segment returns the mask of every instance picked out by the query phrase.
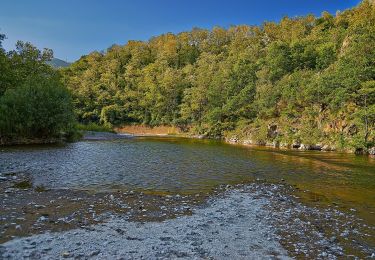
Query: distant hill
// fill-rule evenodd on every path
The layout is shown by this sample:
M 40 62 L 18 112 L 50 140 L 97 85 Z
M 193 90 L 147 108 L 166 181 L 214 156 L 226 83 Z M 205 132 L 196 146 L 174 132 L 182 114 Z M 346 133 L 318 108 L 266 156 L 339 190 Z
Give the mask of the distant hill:
M 50 61 L 46 63 L 48 64 L 55 68 L 59 68 L 68 67 L 71 63 L 65 61 L 57 58 L 54 58 Z

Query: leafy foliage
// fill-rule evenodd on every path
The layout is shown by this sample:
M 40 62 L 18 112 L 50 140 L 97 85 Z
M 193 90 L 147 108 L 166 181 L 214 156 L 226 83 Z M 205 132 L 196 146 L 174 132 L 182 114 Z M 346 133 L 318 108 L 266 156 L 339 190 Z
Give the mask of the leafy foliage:
M 375 7 L 371 2 L 365 0 L 355 8 L 333 15 L 325 12 L 319 17 L 309 16 L 293 18 L 284 17 L 279 23 L 268 22 L 260 26 L 235 26 L 228 28 L 215 27 L 211 31 L 197 28 L 176 35 L 170 33 L 155 37 L 146 42 L 130 41 L 124 46 L 113 46 L 104 53 L 93 52 L 63 70 L 64 81 L 72 92 L 77 115 L 80 122 L 85 123 L 91 122 L 113 125 L 132 123 L 152 125 L 175 125 L 183 129 L 214 137 L 220 137 L 243 132 L 243 137 L 255 139 L 261 142 L 276 141 L 289 143 L 302 142 L 309 144 L 324 143 L 344 147 L 365 148 L 374 144 L 374 97 L 373 82 L 375 78 Z
M 0 54 L 1 71 L 0 75 L 0 139 L 4 142 L 14 139 L 25 138 L 44 138 L 59 137 L 63 135 L 67 136 L 72 133 L 74 126 L 74 116 L 70 93 L 61 83 L 60 77 L 59 73 L 44 63 L 51 59 L 53 55 L 51 50 L 47 49 L 40 51 L 29 43 L 19 42 L 16 45 L 16 50 L 6 53 L 3 49 Z

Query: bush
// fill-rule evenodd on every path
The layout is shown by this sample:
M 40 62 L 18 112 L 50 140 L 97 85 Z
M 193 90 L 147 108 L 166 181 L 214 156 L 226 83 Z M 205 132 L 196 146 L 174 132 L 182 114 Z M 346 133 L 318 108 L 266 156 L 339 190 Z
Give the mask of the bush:
M 48 80 L 39 81 L 35 80 L 26 82 L 18 88 L 8 88 L 0 99 L 0 136 L 5 137 L 12 138 L 16 137 L 35 138 L 62 137 L 74 128 L 74 116 L 70 96 L 68 91 L 58 81 Z

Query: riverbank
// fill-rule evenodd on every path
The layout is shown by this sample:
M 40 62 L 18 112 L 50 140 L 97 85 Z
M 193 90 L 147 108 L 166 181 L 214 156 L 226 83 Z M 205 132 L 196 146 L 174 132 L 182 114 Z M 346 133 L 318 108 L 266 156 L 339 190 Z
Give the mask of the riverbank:
M 181 130 L 176 127 L 172 126 L 157 126 L 153 127 L 141 125 L 125 125 L 114 129 L 117 133 L 121 133 L 130 134 L 136 136 L 177 136 L 184 135 L 184 134 Z
M 84 133 L 83 131 L 82 139 L 80 140 L 93 141 L 111 140 L 122 139 L 127 139 L 135 137 L 131 134 L 119 133 L 103 132 L 89 131 L 85 131 Z
M 277 185 L 258 182 L 233 186 L 228 185 L 219 187 L 210 193 L 186 195 L 172 194 L 156 194 L 133 191 L 120 191 L 95 193 L 75 190 L 50 190 L 32 186 L 20 185 L 28 176 L 21 173 L 7 175 L 0 180 L 2 242 L 0 250 L 2 259 L 39 258 L 44 259 L 65 257 L 70 258 L 111 258 L 115 257 L 134 258 L 218 258 L 222 257 L 239 259 L 277 257 L 283 259 L 290 257 L 315 258 L 337 258 L 355 256 L 362 258 L 374 256 L 375 243 L 374 239 L 375 227 L 365 225 L 361 220 L 349 213 L 340 212 L 335 205 L 325 208 L 308 207 L 300 202 L 293 194 L 293 188 L 287 185 Z
M 135 136 L 132 134 L 120 133 L 105 131 L 99 131 L 81 130 L 78 137 L 72 141 L 76 141 L 82 140 L 91 141 L 112 140 L 119 139 L 129 139 Z M 6 146 L 27 145 L 36 145 L 63 144 L 68 143 L 67 139 L 65 138 L 18 138 L 14 139 L 10 139 L 4 140 L 0 139 L 0 146 Z
M 359 155 L 366 155 L 366 154 L 371 156 L 375 155 L 375 147 L 372 147 L 366 150 L 362 149 L 340 149 L 342 150 L 337 149 L 335 145 L 329 144 L 320 144 L 322 143 L 312 145 L 308 144 L 304 144 L 303 142 L 289 143 L 283 143 L 275 141 L 271 142 L 262 142 L 256 141 L 249 139 L 242 139 L 235 137 L 228 137 L 224 139 L 226 143 L 235 144 L 253 146 L 260 146 L 273 148 L 280 149 L 288 149 L 304 151 L 311 151 L 334 152 L 338 152 L 353 153 Z
M 213 139 L 202 135 L 198 135 L 182 131 L 176 127 L 170 126 L 158 126 L 152 127 L 141 125 L 123 125 L 125 126 L 117 127 L 110 131 L 101 131 L 81 130 L 81 137 L 76 139 L 85 140 L 104 140 L 125 139 L 135 137 L 161 137 L 165 136 L 174 137 L 192 138 L 197 139 Z M 220 139 L 227 143 L 240 145 L 265 147 L 279 149 L 287 149 L 305 151 L 310 150 L 328 152 L 337 152 L 354 153 L 360 155 L 364 155 L 375 156 L 375 146 L 365 150 L 361 149 L 348 149 L 338 150 L 335 145 L 319 144 L 309 145 L 302 142 L 291 143 L 271 142 L 261 142 L 250 139 L 245 139 L 234 136 L 229 136 L 224 138 Z M 4 140 L 0 139 L 0 146 L 43 144 L 48 144 L 63 143 L 67 140 L 60 138 L 38 139 L 24 139 Z
M 304 151 L 315 150 L 313 151 L 332 152 L 342 152 L 360 154 L 367 154 L 371 156 L 375 156 L 375 147 L 370 148 L 366 150 L 360 149 L 349 149 L 339 150 L 335 145 L 331 144 L 321 144 L 321 143 L 312 145 L 303 143 L 305 142 L 285 143 L 272 141 L 265 142 L 255 141 L 251 139 L 247 138 L 239 138 L 236 136 L 232 136 L 230 135 L 221 139 L 222 140 L 227 143 L 234 144 L 249 146 L 253 146 L 266 147 L 278 149 L 287 149 Z M 152 127 L 141 125 L 127 125 L 113 129 L 116 133 L 125 134 L 136 136 L 157 137 L 163 136 L 180 137 L 189 138 L 206 139 L 212 139 L 204 135 L 200 135 L 192 134 L 188 132 L 183 132 L 176 127 L 168 126 L 160 126 Z
M 49 144 L 61 143 L 65 142 L 65 140 L 61 138 L 47 138 L 49 139 L 41 138 L 18 138 L 14 139 L 0 139 L 0 147 L 3 146 L 23 145 L 30 145 Z
M 238 191 L 229 192 L 224 198 L 211 200 L 209 206 L 195 209 L 193 216 L 185 216 L 160 222 L 152 222 L 140 223 L 130 222 L 119 217 L 113 218 L 104 224 L 92 226 L 88 229 L 77 229 L 62 233 L 45 234 L 12 241 L 3 244 L 3 255 L 4 259 L 29 257 L 38 258 L 80 257 L 111 258 L 144 258 L 148 259 L 165 258 L 230 258 L 234 259 L 249 258 L 279 257 L 287 260 L 287 252 L 279 243 L 273 228 L 269 227 L 266 221 L 260 217 L 267 213 L 262 209 L 267 203 L 267 199 L 256 199 L 249 196 L 245 196 Z

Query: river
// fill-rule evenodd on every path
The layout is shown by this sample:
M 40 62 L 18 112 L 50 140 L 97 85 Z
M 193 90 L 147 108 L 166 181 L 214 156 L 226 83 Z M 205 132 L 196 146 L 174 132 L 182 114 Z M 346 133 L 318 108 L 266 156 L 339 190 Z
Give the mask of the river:
M 375 224 L 375 158 L 344 153 L 274 149 L 265 147 L 234 145 L 219 141 L 171 137 L 137 137 L 115 140 L 83 141 L 64 145 L 22 146 L 3 147 L 0 151 L 0 175 L 7 180 L 2 184 L 3 220 L 4 227 L 2 241 L 7 241 L 17 236 L 27 236 L 43 230 L 67 230 L 80 227 L 83 218 L 90 223 L 101 222 L 95 216 L 109 211 L 120 214 L 131 214 L 135 220 L 150 221 L 191 214 L 191 208 L 184 206 L 188 201 L 198 203 L 220 186 L 256 183 L 281 187 L 290 187 L 291 195 L 304 205 L 340 216 L 340 211 L 352 216 L 356 219 L 336 222 L 336 226 L 345 229 L 350 227 L 350 221 L 359 221 L 369 228 L 371 234 Z M 33 187 L 41 187 L 49 192 L 39 193 L 32 189 L 22 190 L 11 188 L 26 177 L 31 180 Z M 293 215 L 293 202 L 276 210 L 277 200 L 274 209 L 281 214 L 278 219 L 290 224 L 282 211 L 286 210 Z M 325 217 L 310 215 L 304 222 L 317 221 L 329 227 L 330 220 Z M 374 238 L 368 237 L 364 241 L 367 254 L 373 248 Z M 357 254 L 359 251 L 344 241 L 347 252 Z M 61 216 L 76 216 L 73 222 L 65 221 L 60 225 Z M 260 196 L 268 196 L 269 192 L 265 186 L 260 186 Z M 207 194 L 201 199 L 195 200 L 197 194 Z M 299 209 L 302 213 L 307 209 L 300 205 Z M 50 222 L 41 222 L 45 215 Z M 277 198 L 277 191 L 272 191 L 273 197 Z M 96 214 L 91 214 L 95 204 Z M 180 212 L 174 210 L 182 205 Z M 293 241 L 298 241 L 298 233 Z M 23 228 L 17 230 L 17 224 Z
M 346 210 L 354 211 L 375 225 L 375 160 L 369 157 L 343 153 L 328 152 L 281 150 L 268 148 L 231 145 L 218 141 L 168 137 L 153 138 L 144 137 L 140 138 L 105 141 L 93 141 L 81 142 L 60 146 L 16 146 L 2 149 L 0 155 L 0 172 L 21 171 L 30 173 L 36 185 L 43 185 L 49 188 L 80 189 L 97 191 L 124 190 L 140 190 L 151 192 L 165 192 L 187 194 L 210 190 L 221 184 L 233 184 L 258 180 L 277 183 L 284 182 L 294 186 L 300 191 L 298 195 L 308 203 L 337 205 Z

